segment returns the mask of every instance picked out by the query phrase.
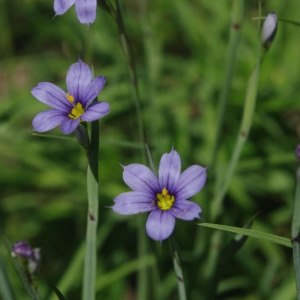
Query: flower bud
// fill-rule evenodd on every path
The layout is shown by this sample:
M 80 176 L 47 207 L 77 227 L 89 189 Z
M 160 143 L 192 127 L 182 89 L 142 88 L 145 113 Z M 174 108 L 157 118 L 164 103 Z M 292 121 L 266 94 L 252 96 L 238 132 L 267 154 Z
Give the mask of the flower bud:
M 298 160 L 300 161 L 300 144 L 298 144 L 295 150 L 295 154 Z
M 40 260 L 40 249 L 38 248 L 31 248 L 27 243 L 23 241 L 16 242 L 13 246 L 11 254 L 13 258 L 19 257 L 25 264 L 27 261 L 27 265 L 28 271 L 32 274 L 36 272 L 39 266 Z
M 277 22 L 278 24 L 277 16 L 275 12 L 272 12 L 267 15 L 263 24 L 262 31 L 262 43 L 265 48 L 268 49 L 270 46 L 275 37 L 277 29 Z

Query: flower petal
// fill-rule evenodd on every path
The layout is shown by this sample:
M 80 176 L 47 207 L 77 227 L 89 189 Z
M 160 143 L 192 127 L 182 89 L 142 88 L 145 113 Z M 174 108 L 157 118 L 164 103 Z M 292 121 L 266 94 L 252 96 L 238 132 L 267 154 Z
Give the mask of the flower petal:
M 199 205 L 193 202 L 185 200 L 185 201 L 176 202 L 176 203 L 169 211 L 174 217 L 185 220 L 192 220 L 196 218 L 200 218 L 198 214 L 202 211 Z
M 67 73 L 66 81 L 67 87 L 69 94 L 73 96 L 75 100 L 75 103 L 80 102 L 84 99 L 84 92 L 91 82 L 92 78 L 92 74 L 91 70 L 88 65 L 84 63 L 79 58 L 78 62 L 71 65 Z
M 105 84 L 106 80 L 106 78 L 102 76 L 98 76 L 89 84 L 84 93 L 83 98 L 81 102 L 84 107 L 85 107 L 90 104 L 90 102 L 96 98 L 99 94 L 103 88 Z
M 207 176 L 206 172 L 206 168 L 202 167 L 198 165 L 193 165 L 188 168 L 181 174 L 179 179 L 178 182 L 175 193 L 177 201 L 178 200 L 185 200 L 199 192 L 205 184 Z
M 94 22 L 96 17 L 97 0 L 76 0 L 75 7 L 77 16 L 80 22 L 84 24 L 89 24 Z
M 175 218 L 168 212 L 170 211 L 163 211 L 159 209 L 155 210 L 150 213 L 146 223 L 146 231 L 149 237 L 155 240 L 160 241 L 161 241 L 169 237 L 172 233 L 174 229 L 175 223 Z
M 61 88 L 51 83 L 47 82 L 42 82 L 37 85 L 37 86 L 33 88 L 31 92 L 33 96 L 43 103 L 53 108 L 64 112 L 69 111 L 69 107 L 72 105 L 67 101 L 66 94 Z
M 175 189 L 180 175 L 181 165 L 181 160 L 179 155 L 178 152 L 173 149 L 172 149 L 170 153 L 168 154 L 164 154 L 161 158 L 159 168 L 159 181 L 161 188 L 167 188 L 170 194 L 174 194 Z
M 75 2 L 75 0 L 54 0 L 54 10 L 56 14 L 56 15 L 60 15 L 65 13 Z
M 67 118 L 63 112 L 56 110 L 47 110 L 42 112 L 41 112 L 37 115 L 35 117 L 32 122 L 35 131 L 40 132 L 45 132 L 50 130 L 58 126 Z
M 156 193 L 160 191 L 160 188 L 158 180 L 156 177 L 149 168 L 141 164 L 131 164 L 127 166 L 123 166 L 124 169 L 123 174 L 123 179 L 128 186 L 133 190 L 135 191 L 139 191 L 147 193 L 151 196 L 152 196 L 156 197 Z
M 88 107 L 84 114 L 81 116 L 81 120 L 88 122 L 94 121 L 101 118 L 110 112 L 110 107 L 108 103 L 106 102 L 97 102 Z
M 64 134 L 69 134 L 73 132 L 78 126 L 80 121 L 79 118 L 75 119 L 66 118 L 62 123 L 61 125 L 61 129 Z
M 118 195 L 114 200 L 115 204 L 110 208 L 112 208 L 114 212 L 127 215 L 128 214 L 135 214 L 139 213 L 148 212 L 156 208 L 151 202 L 154 200 L 150 197 L 148 193 L 140 192 L 128 192 Z

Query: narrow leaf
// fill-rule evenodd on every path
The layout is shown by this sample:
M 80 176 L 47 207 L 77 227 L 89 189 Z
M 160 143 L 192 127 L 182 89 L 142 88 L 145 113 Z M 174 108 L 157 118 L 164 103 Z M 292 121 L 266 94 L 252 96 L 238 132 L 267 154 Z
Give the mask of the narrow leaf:
M 245 235 L 256 238 L 262 239 L 278 244 L 288 247 L 292 248 L 292 245 L 290 239 L 274 235 L 267 233 L 256 231 L 255 230 L 236 227 L 224 225 L 208 223 L 201 223 L 198 225 L 202 226 L 221 230 L 240 234 Z

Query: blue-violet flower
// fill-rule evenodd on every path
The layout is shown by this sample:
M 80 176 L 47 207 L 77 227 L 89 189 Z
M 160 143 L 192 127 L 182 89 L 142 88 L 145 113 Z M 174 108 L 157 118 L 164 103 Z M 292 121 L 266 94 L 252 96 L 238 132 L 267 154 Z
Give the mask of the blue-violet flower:
M 94 22 L 96 17 L 97 0 L 54 0 L 54 10 L 56 14 L 57 15 L 61 15 L 65 13 L 74 3 L 77 16 L 80 22 L 84 24 L 89 24 Z
M 131 164 L 124 167 L 123 178 L 125 182 L 133 191 L 123 193 L 117 196 L 114 200 L 115 204 L 112 207 L 113 211 L 120 214 L 136 214 L 146 212 L 150 212 L 146 224 L 146 231 L 149 237 L 155 240 L 161 241 L 167 238 L 172 234 L 175 224 L 175 218 L 186 220 L 192 220 L 199 217 L 201 210 L 199 205 L 187 199 L 199 192 L 205 184 L 207 176 L 205 168 L 198 165 L 192 165 L 180 174 L 181 170 L 181 160 L 178 152 L 172 149 L 170 153 L 162 155 L 159 166 L 158 178 L 149 168 L 141 164 Z
M 72 133 L 78 126 L 80 121 L 91 122 L 96 120 L 106 115 L 110 110 L 108 102 L 99 102 L 91 103 L 98 95 L 104 86 L 106 79 L 100 75 L 93 79 L 92 72 L 88 65 L 84 63 L 80 60 L 69 67 L 66 79 L 66 83 L 68 92 L 66 94 L 60 87 L 48 82 L 42 82 L 32 89 L 32 95 L 42 102 L 51 107 L 52 109 L 41 112 L 35 116 L 32 122 L 35 131 L 40 132 L 46 132 L 60 125 L 63 133 L 68 134 Z

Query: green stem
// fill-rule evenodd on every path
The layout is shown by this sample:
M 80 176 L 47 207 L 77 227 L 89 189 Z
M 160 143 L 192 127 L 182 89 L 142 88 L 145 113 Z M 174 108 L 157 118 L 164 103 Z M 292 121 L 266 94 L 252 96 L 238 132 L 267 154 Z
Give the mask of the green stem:
M 116 6 L 116 19 L 118 27 L 120 39 L 123 51 L 126 58 L 130 77 L 134 92 L 134 101 L 136 109 L 137 116 L 138 134 L 139 140 L 143 145 L 145 142 L 144 128 L 141 108 L 141 100 L 139 91 L 138 86 L 138 81 L 137 77 L 136 72 L 134 57 L 131 44 L 126 32 L 123 21 L 119 4 L 118 0 L 115 0 Z M 145 163 L 146 156 L 144 152 L 143 158 Z
M 178 289 L 178 295 L 179 295 L 178 299 L 181 300 L 186 300 L 186 293 L 183 275 L 181 264 L 175 239 L 172 235 L 168 240 L 169 240 L 170 251 L 173 258 L 173 262 L 174 270 L 176 276 Z
M 296 299 L 300 300 L 300 166 L 297 171 L 297 180 L 295 196 L 293 215 L 292 222 L 292 237 L 293 255 L 294 267 L 295 271 L 296 285 L 298 298 Z
M 232 0 L 232 18 L 230 32 L 228 48 L 227 55 L 224 79 L 220 95 L 219 102 L 219 108 L 217 129 L 216 138 L 212 156 L 212 165 L 216 165 L 216 160 L 218 151 L 220 146 L 221 138 L 223 130 L 223 124 L 224 122 L 229 93 L 234 72 L 236 60 L 237 58 L 238 48 L 241 36 L 241 30 L 243 18 L 244 6 L 244 0 Z
M 12 287 L 7 274 L 5 265 L 1 255 L 0 256 L 0 295 L 2 295 L 3 299 L 8 300 L 14 300 L 16 299 L 13 288 Z
M 143 122 L 141 108 L 141 100 L 138 87 L 138 79 L 136 73 L 134 57 L 131 44 L 126 32 L 124 25 L 119 3 L 118 0 L 115 0 L 116 10 L 111 14 L 115 16 L 119 32 L 120 39 L 122 48 L 126 59 L 130 76 L 131 82 L 134 92 L 134 100 L 136 111 L 137 117 L 138 139 L 140 143 L 144 145 L 145 143 L 144 127 Z M 145 224 L 144 217 L 141 215 L 137 216 L 138 240 L 138 255 L 142 264 L 143 257 L 145 257 L 147 253 L 147 238 L 145 234 L 144 228 Z M 147 293 L 148 295 L 147 286 L 147 269 L 144 267 L 140 267 L 138 275 L 138 286 L 137 299 L 147 299 Z M 144 149 L 142 157 L 143 163 L 146 163 L 146 153 Z M 112 5 L 109 5 L 110 9 L 112 10 Z
M 253 70 L 248 82 L 245 101 L 242 119 L 241 124 L 233 153 L 229 165 L 224 184 L 212 203 L 211 216 L 211 220 L 214 221 L 219 215 L 224 197 L 227 192 L 230 183 L 241 154 L 244 145 L 248 137 L 252 123 L 256 102 L 258 82 L 260 67 L 262 62 L 261 57 L 261 42 L 259 36 L 258 44 L 257 57 L 257 61 L 256 65 Z
M 131 82 L 133 87 L 134 95 L 134 102 L 136 110 L 137 120 L 138 139 L 141 144 L 145 146 L 145 138 L 143 121 L 141 107 L 141 100 L 138 85 L 138 79 L 136 73 L 134 57 L 131 44 L 126 32 L 119 3 L 118 0 L 115 0 L 116 9 L 109 0 L 105 0 L 101 2 L 101 3 L 106 11 L 108 11 L 115 20 L 118 28 L 121 45 L 126 59 Z M 138 274 L 138 286 L 137 299 L 147 299 L 148 292 L 147 291 L 147 269 L 142 265 L 143 257 L 145 257 L 147 253 L 147 237 L 145 234 L 145 224 L 144 217 L 141 215 L 137 216 L 138 240 L 138 254 L 140 261 L 140 266 Z M 144 147 L 143 149 L 142 161 L 145 165 L 146 162 L 146 153 Z
M 95 300 L 95 291 L 96 269 L 97 264 L 96 262 L 97 240 L 98 209 L 98 161 L 99 139 L 99 121 L 94 121 L 91 125 L 91 142 L 90 146 L 87 151 L 88 162 L 87 175 L 87 184 L 88 206 L 87 224 L 86 241 L 86 246 L 84 267 L 83 286 L 83 300 Z

